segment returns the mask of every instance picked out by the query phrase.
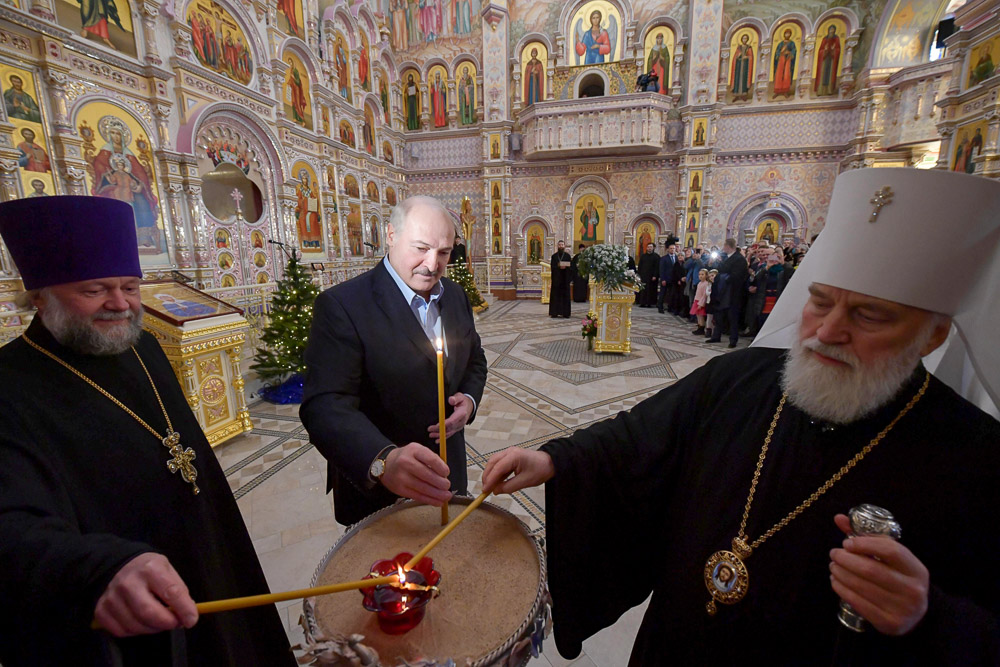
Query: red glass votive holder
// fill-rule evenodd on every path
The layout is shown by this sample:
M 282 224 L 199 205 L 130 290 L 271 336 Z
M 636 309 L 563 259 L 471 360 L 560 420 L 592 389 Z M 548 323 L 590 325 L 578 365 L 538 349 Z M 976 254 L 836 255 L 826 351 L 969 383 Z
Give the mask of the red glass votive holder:
M 394 583 L 359 589 L 363 595 L 363 605 L 365 609 L 375 612 L 381 630 L 387 634 L 404 634 L 418 625 L 424 617 L 427 603 L 438 593 L 437 586 L 441 578 L 440 573 L 433 569 L 433 560 L 425 556 L 412 568 L 405 572 L 405 581 L 402 585 Z M 380 560 L 374 563 L 366 579 L 397 574 L 403 571 L 403 567 L 413 556 L 408 553 L 400 553 L 391 560 Z

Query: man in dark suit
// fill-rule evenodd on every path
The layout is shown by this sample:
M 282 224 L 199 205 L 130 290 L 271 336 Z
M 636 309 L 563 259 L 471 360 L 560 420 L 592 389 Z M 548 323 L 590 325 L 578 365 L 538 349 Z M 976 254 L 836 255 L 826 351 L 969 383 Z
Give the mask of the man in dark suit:
M 663 313 L 665 300 L 669 311 L 674 314 L 674 293 L 676 290 L 676 282 L 674 278 L 675 269 L 680 262 L 676 254 L 676 244 L 668 244 L 665 256 L 661 257 L 659 265 L 660 290 L 657 302 L 658 313 Z
M 394 208 L 386 234 L 388 254 L 374 269 L 324 292 L 316 299 L 314 320 L 305 358 L 308 369 L 300 415 L 314 445 L 328 459 L 328 489 L 333 491 L 337 521 L 348 526 L 403 496 L 440 507 L 455 493 L 468 492 L 463 427 L 472 420 L 483 393 L 488 368 L 463 287 L 442 277 L 457 234 L 446 209 L 433 197 L 411 197 Z M 447 412 L 446 426 L 448 465 L 438 457 L 438 439 L 435 341 L 443 339 Z
M 737 247 L 735 239 L 731 238 L 725 240 L 723 249 L 726 257 L 719 269 L 719 274 L 713 287 L 712 294 L 713 301 L 717 301 L 714 330 L 712 338 L 707 342 L 720 343 L 723 329 L 728 329 L 730 337 L 729 348 L 735 348 L 738 342 L 742 309 L 747 290 L 747 283 L 749 276 L 749 268 L 746 258 Z M 717 295 L 717 286 L 721 287 Z

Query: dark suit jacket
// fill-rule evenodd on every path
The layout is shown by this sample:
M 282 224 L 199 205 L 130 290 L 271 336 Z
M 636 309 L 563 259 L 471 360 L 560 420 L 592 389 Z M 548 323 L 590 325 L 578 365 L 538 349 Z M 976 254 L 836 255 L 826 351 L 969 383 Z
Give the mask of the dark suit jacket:
M 716 281 L 724 275 L 728 276 L 724 283 L 725 288 L 718 301 L 717 307 L 721 309 L 733 307 L 740 307 L 746 293 L 747 281 L 749 277 L 749 267 L 746 259 L 738 248 L 733 254 L 729 255 L 719 268 L 719 275 Z M 716 290 L 713 286 L 713 300 L 715 300 Z
M 396 500 L 396 496 L 380 485 L 370 483 L 368 473 L 371 462 L 386 446 L 419 442 L 438 452 L 438 445 L 429 437 L 427 428 L 438 420 L 435 350 L 382 262 L 362 275 L 325 291 L 316 299 L 312 329 L 305 356 L 308 369 L 300 415 L 312 442 L 328 461 L 328 490 L 333 490 L 335 515 L 339 523 L 350 525 Z M 445 364 L 445 396 L 459 392 L 471 395 L 479 406 L 487 375 L 487 362 L 474 324 L 471 307 L 461 286 L 442 278 L 444 289 L 439 304 L 448 353 Z M 460 432 L 449 438 L 447 444 L 452 491 L 466 493 L 467 483 L 464 433 Z M 453 410 L 449 404 L 445 410 L 449 416 Z

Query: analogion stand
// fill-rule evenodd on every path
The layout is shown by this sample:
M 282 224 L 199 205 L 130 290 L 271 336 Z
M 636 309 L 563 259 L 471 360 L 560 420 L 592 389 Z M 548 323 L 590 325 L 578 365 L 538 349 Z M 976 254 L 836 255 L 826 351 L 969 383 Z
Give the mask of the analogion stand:
M 160 343 L 210 444 L 214 447 L 239 434 L 253 429 L 244 392 L 245 384 L 240 368 L 242 349 L 246 342 L 249 326 L 240 309 L 184 284 L 174 281 L 160 281 L 141 284 L 142 302 L 145 308 L 144 326 Z

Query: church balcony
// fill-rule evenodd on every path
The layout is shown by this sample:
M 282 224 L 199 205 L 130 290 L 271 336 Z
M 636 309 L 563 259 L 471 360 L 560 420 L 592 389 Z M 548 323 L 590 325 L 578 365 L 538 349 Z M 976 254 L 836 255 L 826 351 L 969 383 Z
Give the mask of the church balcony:
M 667 114 L 674 106 L 670 98 L 654 93 L 636 93 L 632 94 L 539 102 L 528 107 L 519 115 L 523 138 L 523 155 L 526 160 L 656 154 L 663 150 L 667 139 Z

